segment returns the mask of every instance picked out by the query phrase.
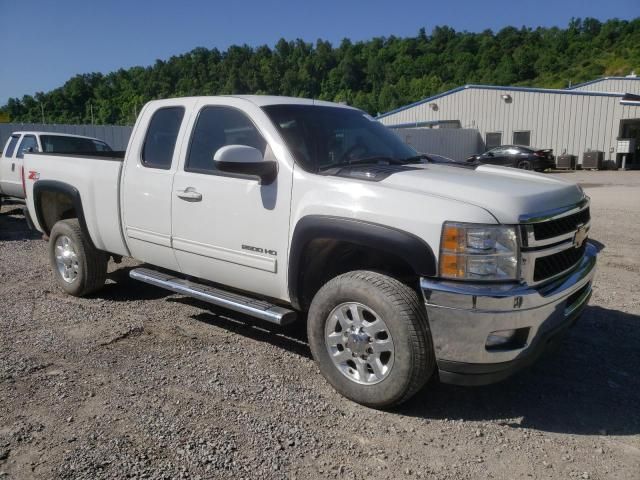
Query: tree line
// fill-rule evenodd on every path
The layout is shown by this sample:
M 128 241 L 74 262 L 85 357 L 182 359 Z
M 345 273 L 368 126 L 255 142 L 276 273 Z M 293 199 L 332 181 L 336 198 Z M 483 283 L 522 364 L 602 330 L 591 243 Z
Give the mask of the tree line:
M 486 30 L 479 33 L 459 32 L 447 26 L 436 26 L 429 35 L 423 28 L 415 37 L 379 37 L 366 41 L 353 42 L 345 39 L 337 46 L 319 39 L 315 44 L 300 40 L 288 41 L 282 38 L 274 47 L 264 46 L 233 45 L 226 50 L 199 48 L 166 60 L 157 60 L 152 66 L 123 69 L 106 74 L 92 73 L 76 75 L 59 88 L 9 100 L 0 112 L 18 122 L 77 123 L 113 124 L 132 124 L 140 108 L 149 100 L 178 96 L 230 94 L 268 94 L 315 98 L 348 103 L 375 115 L 467 83 L 532 86 L 558 88 L 606 75 L 624 75 L 635 69 L 640 72 L 640 17 L 629 21 L 615 19 L 602 22 L 592 18 L 572 20 L 566 28 L 504 28 L 497 32 Z

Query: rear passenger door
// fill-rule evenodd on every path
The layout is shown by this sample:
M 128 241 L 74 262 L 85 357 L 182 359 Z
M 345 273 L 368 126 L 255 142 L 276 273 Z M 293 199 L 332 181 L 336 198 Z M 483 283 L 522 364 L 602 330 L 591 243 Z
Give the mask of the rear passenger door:
M 147 127 L 145 132 L 133 132 L 143 140 L 132 142 L 131 149 L 127 153 L 122 182 L 122 212 L 124 232 L 131 255 L 137 259 L 172 270 L 180 270 L 171 246 L 171 202 L 173 178 L 177 168 L 179 146 L 183 134 L 186 114 L 189 110 L 185 104 L 178 103 L 149 108 L 142 112 L 138 125 Z

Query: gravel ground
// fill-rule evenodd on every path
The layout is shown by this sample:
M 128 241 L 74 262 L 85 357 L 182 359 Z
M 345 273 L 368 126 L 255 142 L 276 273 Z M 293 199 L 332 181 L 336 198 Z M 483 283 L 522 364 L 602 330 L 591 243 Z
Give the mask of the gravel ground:
M 280 329 L 130 280 L 127 275 L 134 261 L 112 266 L 108 287 L 92 298 L 78 299 L 63 295 L 52 283 L 45 243 L 27 230 L 17 205 L 5 205 L 0 213 L 0 478 L 292 478 L 415 478 L 460 479 L 497 478 L 640 479 L 640 172 L 582 172 L 557 174 L 581 182 L 593 201 L 593 236 L 603 247 L 591 305 L 557 352 L 547 355 L 531 368 L 498 385 L 469 388 L 431 384 L 407 404 L 391 412 L 373 411 L 343 399 L 327 385 L 312 362 L 302 326 Z

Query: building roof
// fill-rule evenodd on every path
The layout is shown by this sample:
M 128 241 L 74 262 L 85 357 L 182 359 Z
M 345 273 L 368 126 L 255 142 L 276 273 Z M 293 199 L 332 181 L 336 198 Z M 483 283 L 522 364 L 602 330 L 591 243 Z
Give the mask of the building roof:
M 464 90 L 476 89 L 485 90 L 494 90 L 518 92 L 530 92 L 552 94 L 593 96 L 621 98 L 627 94 L 620 92 L 606 92 L 583 90 L 573 90 L 583 84 L 576 85 L 569 89 L 554 89 L 531 87 L 503 86 L 474 84 L 467 84 L 418 101 L 402 107 L 398 108 L 377 116 L 378 119 L 409 109 Z M 640 77 L 604 77 L 599 79 L 589 82 L 594 83 L 611 79 L 640 80 Z
M 628 81 L 640 80 L 640 77 L 635 75 L 631 76 L 611 76 L 603 77 L 588 81 L 580 83 L 567 87 L 567 90 L 571 90 L 598 83 L 609 80 L 623 80 Z

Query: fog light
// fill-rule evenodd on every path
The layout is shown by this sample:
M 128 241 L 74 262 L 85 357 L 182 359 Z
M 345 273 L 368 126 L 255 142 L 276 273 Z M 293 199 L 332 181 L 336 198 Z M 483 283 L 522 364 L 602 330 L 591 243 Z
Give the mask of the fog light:
M 488 336 L 486 342 L 485 347 L 487 351 L 498 350 L 512 350 L 524 348 L 527 344 L 530 330 L 530 327 L 524 327 L 522 328 L 498 331 L 491 332 Z
M 501 347 L 507 345 L 515 336 L 517 332 L 515 329 L 509 329 L 511 330 L 496 331 L 489 334 L 486 341 L 486 348 L 490 349 L 491 348 Z

